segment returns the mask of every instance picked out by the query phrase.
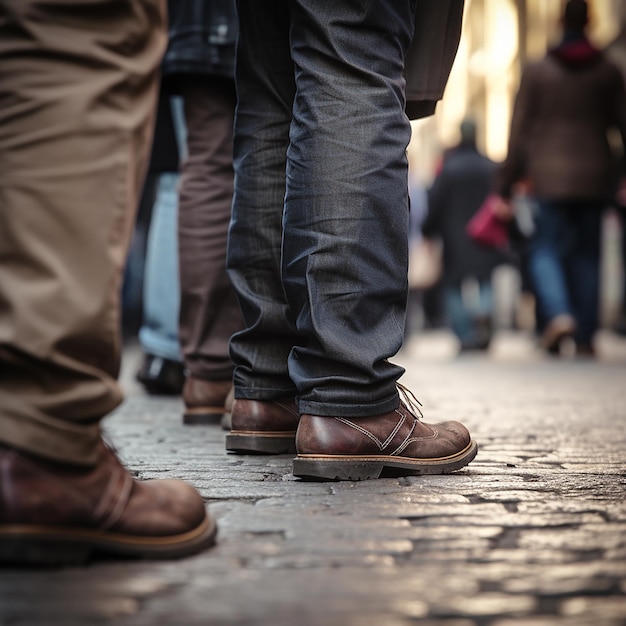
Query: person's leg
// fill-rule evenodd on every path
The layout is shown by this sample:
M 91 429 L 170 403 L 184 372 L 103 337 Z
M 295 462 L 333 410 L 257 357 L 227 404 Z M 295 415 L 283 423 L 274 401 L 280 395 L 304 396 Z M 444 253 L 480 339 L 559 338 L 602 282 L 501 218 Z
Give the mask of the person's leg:
M 191 487 L 172 481 L 140 483 L 134 481 L 101 440 L 100 419 L 121 402 L 122 394 L 116 380 L 120 359 L 120 285 L 132 221 L 144 175 L 153 126 L 158 68 L 165 43 L 165 13 L 163 3 L 154 0 L 104 1 L 98 7 L 74 2 L 43 3 L 25 0 L 7 1 L 0 7 L 0 206 L 0 484 L 0 562 L 35 561 L 63 562 L 83 559 L 99 546 L 103 551 L 145 556 L 180 556 L 210 544 L 216 528 L 205 512 L 201 497 Z
M 620 297 L 621 299 L 616 321 L 613 330 L 622 336 L 626 336 L 626 207 L 620 206 L 617 209 L 621 225 L 621 264 L 622 280 Z
M 226 249 L 233 191 L 233 122 L 236 100 L 233 80 L 213 78 L 183 85 L 184 110 L 186 119 L 188 156 L 182 161 L 178 229 L 179 244 L 181 299 L 179 334 L 188 377 L 183 392 L 186 408 L 184 419 L 189 422 L 218 420 L 226 410 L 226 397 L 232 385 L 233 366 L 229 353 L 229 342 L 231 335 L 242 328 L 243 323 L 235 292 L 226 273 Z
M 151 226 L 153 206 L 155 202 L 159 175 L 155 172 L 148 171 L 140 196 L 135 218 L 122 280 L 121 299 L 122 310 L 121 314 L 123 338 L 124 341 L 135 341 L 142 321 L 143 307 L 142 286 L 145 280 L 145 268 L 148 234 Z
M 232 221 L 230 226 L 228 248 L 228 270 L 241 305 L 246 327 L 232 337 L 231 355 L 235 364 L 235 398 L 258 400 L 271 400 L 284 396 L 294 396 L 296 391 L 287 369 L 287 358 L 293 345 L 302 341 L 287 303 L 281 279 L 282 216 L 285 191 L 285 168 L 295 84 L 289 45 L 289 1 L 281 0 L 268 5 L 248 0 L 239 0 L 238 5 L 240 32 L 238 43 L 236 76 L 238 101 L 235 125 L 234 158 L 236 176 Z
M 159 178 L 155 203 L 148 237 L 145 272 L 144 276 L 143 319 L 139 334 L 139 341 L 144 354 L 144 361 L 136 376 L 149 393 L 162 393 L 181 394 L 184 381 L 184 371 L 178 335 L 178 322 L 180 299 L 177 231 L 178 209 L 178 189 L 179 175 L 175 173 L 164 173 Z
M 413 36 L 414 8 L 412 1 L 344 4 L 294 0 L 291 39 L 297 86 L 287 159 L 287 185 L 285 201 L 282 273 L 285 290 L 298 328 L 307 341 L 296 344 L 289 355 L 289 373 L 298 390 L 298 407 L 302 414 L 355 416 L 374 415 L 396 409 L 399 403 L 396 382 L 404 370 L 388 361 L 400 348 L 403 340 L 407 294 L 408 240 L 408 166 L 405 152 L 412 132 L 404 110 L 404 54 Z
M 16 9 L 2 19 L 6 31 L 0 34 L 0 61 L 4 69 L 1 90 L 1 178 L 0 244 L 3 261 L 0 265 L 0 389 L 1 441 L 31 452 L 65 461 L 88 464 L 95 462 L 100 438 L 99 419 L 118 405 L 123 397 L 116 381 L 120 361 L 119 290 L 133 220 L 128 205 L 136 203 L 143 181 L 154 115 L 155 82 L 147 76 L 153 76 L 163 38 L 144 32 L 156 19 L 156 3 L 142 2 L 135 8 L 110 2 L 112 24 L 89 18 L 90 7 L 70 2 L 40 7 L 32 1 L 30 9 Z M 123 47 L 129 45 L 132 28 L 141 28 L 135 55 L 124 59 Z M 65 11 L 76 11 L 75 20 L 65 21 Z M 128 88 L 109 91 L 116 80 Z M 42 22 L 29 15 L 30 10 L 41 13 Z M 11 46 L 24 50 L 24 54 L 12 54 Z M 73 24 L 84 24 L 86 29 L 72 28 Z M 101 75 L 93 66 L 102 65 Z
M 157 194 L 148 241 L 144 287 L 144 320 L 139 337 L 141 345 L 145 352 L 170 360 L 181 361 L 180 345 L 178 339 L 178 320 L 180 297 L 178 285 L 178 244 L 176 235 L 178 215 L 178 191 L 179 175 L 175 173 L 165 173 L 160 176 L 157 188 Z
M 287 360 L 293 345 L 302 342 L 284 293 L 281 276 L 282 220 L 285 186 L 286 155 L 295 89 L 294 71 L 289 42 L 290 12 L 288 0 L 275 1 L 270 5 L 249 0 L 239 0 L 238 5 L 240 33 L 238 41 L 236 76 L 238 102 L 235 120 L 234 159 L 235 171 L 235 190 L 228 244 L 228 270 L 242 308 L 245 327 L 231 338 L 231 354 L 234 364 L 235 399 L 232 411 L 232 430 L 226 441 L 226 448 L 231 451 L 277 453 L 295 452 L 295 435 L 299 417 L 295 404 L 295 387 L 289 376 Z
M 491 285 L 489 281 L 481 281 L 471 277 L 465 279 L 460 286 L 450 286 L 446 288 L 446 309 L 451 327 L 460 342 L 461 351 L 478 350 L 484 350 L 488 348 L 491 336 L 492 298 Z
M 471 342 L 472 338 L 471 320 L 468 312 L 465 307 L 462 292 L 460 286 L 450 286 L 445 286 L 444 296 L 447 321 L 451 329 L 461 344 L 461 348 Z
M 560 314 L 572 313 L 567 287 L 564 259 L 568 245 L 569 231 L 565 207 L 546 202 L 541 202 L 539 211 L 536 217 L 536 229 L 530 244 L 529 269 L 537 295 L 540 300 L 545 315 L 549 320 Z
M 289 373 L 298 391 L 298 409 L 301 416 L 296 435 L 297 456 L 292 467 L 295 476 L 319 479 L 366 479 L 379 477 L 386 470 L 403 474 L 442 473 L 463 467 L 474 458 L 477 449 L 463 425 L 453 422 L 432 426 L 418 420 L 419 408 L 406 391 L 401 402 L 396 382 L 404 370 L 388 361 L 402 345 L 407 294 L 408 236 L 408 189 L 406 151 L 411 129 L 404 112 L 404 54 L 412 39 L 415 5 L 414 1 L 332 3 L 313 0 L 292 0 L 291 50 L 296 70 L 296 92 L 287 161 L 282 270 L 285 290 L 299 331 L 307 340 L 295 345 L 289 356 Z
M 493 319 L 494 313 L 493 290 L 492 284 L 490 279 L 478 280 L 478 290 L 476 303 L 472 315 L 472 322 L 474 337 L 474 345 L 479 349 L 488 349 L 493 333 Z
M 160 175 L 165 172 L 177 172 L 179 165 L 179 153 L 169 94 L 161 87 L 158 98 L 155 124 L 146 181 L 143 188 L 136 217 L 122 285 L 122 325 L 125 340 L 135 341 L 144 321 L 144 296 L 146 281 L 148 246 Z
M 557 348 L 563 336 L 573 334 L 575 327 L 570 296 L 568 289 L 565 262 L 572 245 L 572 234 L 567 212 L 569 206 L 552 202 L 540 201 L 535 223 L 535 231 L 529 243 L 529 271 L 534 287 L 542 317 L 545 321 L 545 326 L 541 341 L 545 348 L 552 350 Z
M 137 373 L 137 380 L 143 384 L 148 393 L 159 394 L 181 394 L 185 377 L 179 338 L 178 320 L 180 307 L 180 295 L 177 230 L 178 226 L 178 213 L 179 163 L 186 153 L 186 129 L 184 119 L 182 99 L 178 96 L 170 97 L 162 88 L 159 98 L 154 139 L 150 166 L 165 169 L 158 178 L 147 245 L 143 289 L 142 325 L 139 331 L 139 341 L 144 353 L 143 361 Z
M 233 339 L 236 394 L 231 437 L 254 437 L 252 414 L 269 412 L 285 434 L 293 402 L 281 401 L 282 412 L 268 406 L 281 395 L 298 394 L 298 412 L 303 414 L 297 429 L 298 458 L 294 462 L 294 474 L 322 478 L 373 478 L 389 465 L 405 473 L 452 471 L 470 461 L 477 451 L 464 427 L 455 423 L 435 429 L 420 423 L 399 399 L 396 383 L 403 370 L 387 361 L 401 346 L 406 302 L 408 204 L 406 148 L 411 130 L 403 111 L 403 52 L 410 42 L 414 17 L 412 3 L 344 4 L 291 0 L 278 8 L 275 16 L 253 0 L 239 0 L 240 36 L 238 80 L 239 103 L 235 135 L 236 192 L 228 258 L 243 307 L 248 329 Z M 249 421 L 238 420 L 237 402 L 247 401 Z M 412 443 L 435 436 L 438 445 L 428 449 Z M 282 256 L 280 260 L 280 210 L 284 189 Z M 291 113 L 286 172 L 282 171 Z M 293 100 L 293 76 L 299 89 Z M 369 454 L 372 445 L 383 459 Z M 264 194 L 262 203 L 249 192 Z M 340 470 L 326 467 L 339 462 Z M 318 468 L 319 453 L 324 459 Z
M 577 325 L 575 336 L 576 343 L 585 350 L 591 350 L 593 337 L 598 328 L 599 318 L 601 232 L 604 203 L 590 203 L 578 206 L 573 206 L 571 212 L 571 222 L 575 237 L 575 242 L 568 263 L 568 271 L 572 305 Z

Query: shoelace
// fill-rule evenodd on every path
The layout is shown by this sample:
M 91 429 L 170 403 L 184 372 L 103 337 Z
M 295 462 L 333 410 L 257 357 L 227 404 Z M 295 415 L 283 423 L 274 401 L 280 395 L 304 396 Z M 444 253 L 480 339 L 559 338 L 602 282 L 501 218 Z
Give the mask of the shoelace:
M 419 419 L 423 419 L 423 414 L 421 410 L 422 404 L 416 397 L 413 392 L 399 382 L 396 382 L 396 385 L 401 396 L 401 400 L 414 415 Z

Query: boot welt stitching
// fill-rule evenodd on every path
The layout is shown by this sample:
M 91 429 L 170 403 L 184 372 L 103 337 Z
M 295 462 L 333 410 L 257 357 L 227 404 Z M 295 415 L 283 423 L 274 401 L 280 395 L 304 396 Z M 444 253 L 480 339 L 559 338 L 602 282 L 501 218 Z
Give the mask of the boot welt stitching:
M 412 443 L 427 440 L 431 440 L 439 437 L 439 432 L 434 429 L 430 429 L 433 431 L 433 435 L 426 437 L 410 437 L 411 432 L 406 440 L 402 443 L 398 449 L 392 453 L 393 456 L 401 452 Z M 428 427 L 425 423 L 421 425 Z
M 391 433 L 382 445 L 382 449 L 386 448 L 391 442 L 399 431 L 402 426 L 406 420 L 405 416 L 401 412 L 400 414 L 401 418 L 394 428 Z M 408 436 L 410 436 L 410 432 Z
M 416 425 L 416 420 L 413 421 L 412 427 L 410 431 L 407 435 L 405 439 L 395 451 L 390 454 L 393 456 L 397 455 L 401 452 L 415 439 L 411 437 L 415 429 Z
M 382 443 L 374 434 L 355 423 L 344 418 L 339 417 L 335 417 L 335 419 L 355 429 L 370 438 L 378 446 L 381 451 L 389 445 L 403 424 L 406 419 L 405 415 L 398 411 L 396 411 L 399 415 L 401 419 L 398 422 L 387 439 Z M 412 433 L 412 429 L 410 435 Z
M 391 455 L 339 455 L 317 454 L 298 454 L 296 458 L 303 459 L 336 461 L 340 462 L 349 461 L 369 461 L 382 462 L 390 460 L 417 464 L 424 463 L 435 463 L 462 458 L 464 454 L 471 450 L 473 446 L 471 441 L 464 449 L 456 453 L 450 455 L 438 457 L 430 457 L 420 458 L 396 456 L 392 459 Z

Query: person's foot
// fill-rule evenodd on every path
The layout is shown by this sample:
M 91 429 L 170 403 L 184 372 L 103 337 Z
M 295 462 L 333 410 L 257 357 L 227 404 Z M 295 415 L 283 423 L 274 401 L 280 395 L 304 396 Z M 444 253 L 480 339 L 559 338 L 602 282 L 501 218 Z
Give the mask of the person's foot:
M 267 401 L 239 399 L 234 400 L 231 416 L 231 431 L 226 437 L 226 450 L 239 453 L 282 454 L 296 452 L 295 439 L 299 416 L 293 397 Z
M 136 375 L 137 381 L 141 383 L 149 394 L 154 395 L 179 395 L 182 391 L 185 380 L 184 365 L 180 362 L 163 358 L 150 354 L 145 354 L 143 362 Z
M 560 314 L 551 319 L 548 323 L 540 339 L 541 346 L 550 353 L 559 354 L 561 342 L 572 337 L 576 329 L 576 323 L 573 317 L 568 314 Z
M 113 451 L 101 443 L 100 460 L 95 467 L 84 467 L 54 462 L 0 445 L 0 564 L 48 565 L 75 565 L 84 563 L 96 555 L 142 558 L 178 558 L 196 553 L 214 544 L 217 530 L 216 523 L 207 513 L 201 496 L 193 487 L 179 480 L 136 481 L 120 463 Z
M 477 352 L 485 352 L 489 350 L 490 344 L 490 340 L 476 340 L 474 341 L 470 340 L 468 341 L 461 342 L 460 349 L 460 353 Z
M 361 480 L 378 478 L 385 474 L 394 476 L 450 473 L 463 467 L 473 460 L 477 452 L 477 444 L 472 440 L 468 431 L 461 423 L 453 421 L 430 425 L 420 421 L 408 407 L 415 403 L 405 394 L 405 399 L 396 410 L 378 416 L 351 418 L 302 415 L 296 435 L 297 455 L 293 462 L 293 474 L 297 477 L 316 480 Z
M 596 352 L 594 347 L 592 343 L 576 343 L 576 356 L 583 358 L 590 358 L 592 359 L 596 357 Z
M 185 404 L 185 409 L 182 420 L 186 424 L 219 424 L 224 415 L 230 412 L 233 400 L 232 395 L 232 379 L 219 381 L 207 380 L 188 376 L 183 389 L 183 400 Z

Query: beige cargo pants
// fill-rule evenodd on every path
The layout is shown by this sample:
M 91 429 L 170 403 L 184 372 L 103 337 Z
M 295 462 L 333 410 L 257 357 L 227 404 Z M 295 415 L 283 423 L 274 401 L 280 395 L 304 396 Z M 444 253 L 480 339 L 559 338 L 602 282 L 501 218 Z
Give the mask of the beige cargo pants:
M 166 44 L 165 3 L 160 0 L 0 0 L 0 442 L 38 455 L 71 463 L 96 463 L 96 445 L 100 437 L 100 419 L 120 403 L 122 395 L 116 381 L 120 363 L 119 290 L 127 248 L 151 142 L 159 64 Z

